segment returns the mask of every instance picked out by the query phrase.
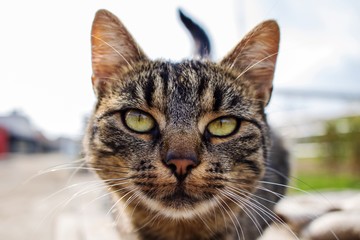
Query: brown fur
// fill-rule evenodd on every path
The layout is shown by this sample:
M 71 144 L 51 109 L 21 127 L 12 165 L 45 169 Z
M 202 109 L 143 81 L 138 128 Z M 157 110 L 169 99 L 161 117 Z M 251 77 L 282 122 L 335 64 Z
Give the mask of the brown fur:
M 260 202 L 253 195 L 276 202 L 278 197 L 258 189 L 262 180 L 283 183 L 287 181 L 269 175 L 268 166 L 277 170 L 277 164 L 286 164 L 286 155 L 282 156 L 276 161 L 272 161 L 270 136 L 264 112 L 264 107 L 270 99 L 274 69 L 278 50 L 279 32 L 277 24 L 273 21 L 264 22 L 247 35 L 235 48 L 232 52 L 219 63 L 199 60 L 189 60 L 178 63 L 159 60 L 153 62 L 147 58 L 120 21 L 113 14 L 101 9 L 95 16 L 92 33 L 93 84 L 98 101 L 92 117 L 89 123 L 84 145 L 88 163 L 97 170 L 97 174 L 109 185 L 117 204 L 126 208 L 126 217 L 130 219 L 139 239 L 235 239 L 243 236 L 247 239 L 254 239 L 258 234 L 253 229 L 262 231 L 271 218 L 251 205 L 246 205 L 248 201 L 265 211 L 271 211 L 273 204 L 256 205 Z M 156 128 L 145 134 L 140 134 L 130 130 L 124 125 L 123 116 L 127 109 L 138 109 L 151 115 L 156 120 Z M 235 133 L 223 138 L 213 137 L 206 129 L 207 125 L 217 117 L 230 116 L 237 118 L 239 125 Z M 190 159 L 197 163 L 184 178 L 178 178 L 166 160 L 171 156 L 177 159 Z M 283 194 L 283 189 L 277 189 L 275 193 Z M 271 192 L 275 186 L 267 186 Z M 119 226 L 122 218 L 120 214 Z

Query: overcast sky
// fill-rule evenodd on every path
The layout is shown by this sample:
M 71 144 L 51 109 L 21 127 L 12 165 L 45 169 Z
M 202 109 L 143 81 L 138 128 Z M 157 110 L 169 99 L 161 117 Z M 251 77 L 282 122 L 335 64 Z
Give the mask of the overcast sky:
M 219 59 L 235 46 L 245 33 L 262 21 L 270 18 L 278 20 L 281 30 L 281 45 L 275 79 L 275 88 L 312 89 L 347 92 L 360 95 L 360 1 L 322 0 L 315 1 L 307 0 L 300 1 L 268 0 L 221 0 L 217 1 L 189 0 L 155 0 L 149 1 L 129 0 L 125 1 L 117 0 L 71 0 L 53 1 L 39 0 L 27 1 L 13 0 L 0 2 L 0 69 L 1 73 L 0 84 L 0 115 L 4 115 L 15 109 L 20 110 L 32 119 L 32 123 L 50 136 L 66 135 L 71 136 L 81 136 L 84 116 L 90 113 L 95 101 L 91 85 L 90 29 L 95 12 L 102 8 L 108 9 L 119 17 L 149 57 L 179 60 L 191 56 L 192 48 L 190 38 L 179 22 L 176 10 L 180 7 L 204 26 L 211 37 L 215 59 Z

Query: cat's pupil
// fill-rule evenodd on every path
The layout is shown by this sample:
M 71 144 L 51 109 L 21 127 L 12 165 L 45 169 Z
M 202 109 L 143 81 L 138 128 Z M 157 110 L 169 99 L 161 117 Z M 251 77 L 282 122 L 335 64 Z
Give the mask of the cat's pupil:
M 144 133 L 148 132 L 153 129 L 155 125 L 155 121 L 150 115 L 143 112 L 139 110 L 128 110 L 125 114 L 125 123 L 127 127 L 136 132 L 143 133 Z
M 238 123 L 237 119 L 236 119 L 232 117 L 222 117 L 211 122 L 208 126 L 208 131 L 209 131 L 211 135 L 218 137 L 225 137 L 230 135 L 233 134 L 236 130 Z

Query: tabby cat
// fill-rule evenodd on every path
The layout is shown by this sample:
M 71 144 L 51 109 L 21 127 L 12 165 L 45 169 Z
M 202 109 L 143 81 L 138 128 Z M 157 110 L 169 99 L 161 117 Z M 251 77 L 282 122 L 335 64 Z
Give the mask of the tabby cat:
M 181 61 L 176 63 L 169 61 L 148 59 L 118 18 L 106 10 L 99 10 L 95 17 L 92 29 L 92 65 L 93 69 L 92 84 L 98 100 L 89 124 L 84 143 L 87 162 L 108 186 L 114 199 L 115 221 L 120 232 L 121 239 L 217 239 L 256 239 L 271 222 L 279 220 L 271 210 L 284 192 L 288 167 L 286 150 L 282 146 L 280 140 L 269 131 L 264 110 L 270 99 L 279 43 L 279 28 L 275 21 L 265 21 L 247 34 L 231 52 L 218 63 L 203 59 Z

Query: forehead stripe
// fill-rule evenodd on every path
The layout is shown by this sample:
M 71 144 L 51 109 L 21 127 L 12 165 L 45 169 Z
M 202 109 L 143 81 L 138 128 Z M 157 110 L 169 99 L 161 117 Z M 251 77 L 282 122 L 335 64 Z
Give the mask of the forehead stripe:
M 205 90 L 207 84 L 206 84 L 207 82 L 205 76 L 201 76 L 200 79 L 200 81 L 198 87 L 197 93 L 200 98 L 203 94 Z
M 144 97 L 146 101 L 148 106 L 151 107 L 152 107 L 153 103 L 154 84 L 154 79 L 150 74 L 149 78 L 148 78 L 144 88 Z
M 213 111 L 218 111 L 220 108 L 223 102 L 223 93 L 221 89 L 220 90 L 219 86 L 216 86 L 214 92 L 214 101 L 215 99 L 213 106 Z
M 160 72 L 160 76 L 162 80 L 163 88 L 163 95 L 166 96 L 167 96 L 168 87 L 169 75 L 169 70 L 167 66 L 165 69 L 164 69 Z

